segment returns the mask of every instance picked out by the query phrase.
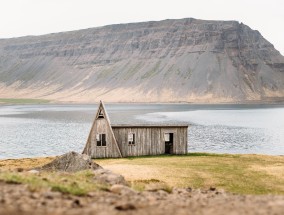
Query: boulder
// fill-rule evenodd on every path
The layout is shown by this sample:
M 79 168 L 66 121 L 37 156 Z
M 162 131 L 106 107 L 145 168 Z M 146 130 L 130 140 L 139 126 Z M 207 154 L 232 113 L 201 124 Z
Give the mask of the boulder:
M 77 153 L 72 151 L 58 157 L 56 159 L 49 163 L 41 167 L 37 168 L 39 170 L 56 171 L 60 171 L 73 172 L 91 169 L 92 170 L 100 169 L 103 168 L 94 162 L 92 160 L 88 155 L 82 154 Z
M 116 174 L 108 170 L 104 169 L 98 169 L 94 171 L 95 177 L 94 175 L 94 180 L 99 183 L 104 184 L 113 185 L 118 184 L 127 185 L 127 183 L 123 176 L 118 174 Z
M 137 193 L 134 190 L 127 186 L 119 184 L 114 184 L 116 185 L 112 185 L 110 189 L 111 192 L 114 193 L 122 195 L 133 195 Z

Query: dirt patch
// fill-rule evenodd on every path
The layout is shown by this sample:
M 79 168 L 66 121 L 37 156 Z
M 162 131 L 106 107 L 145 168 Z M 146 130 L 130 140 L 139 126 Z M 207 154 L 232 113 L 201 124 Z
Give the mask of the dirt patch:
M 156 176 L 158 176 L 160 171 L 155 168 L 156 167 L 137 165 L 119 164 L 113 164 L 109 165 L 104 165 L 104 168 L 108 169 L 118 174 L 122 174 L 128 180 L 145 180 L 150 179 Z

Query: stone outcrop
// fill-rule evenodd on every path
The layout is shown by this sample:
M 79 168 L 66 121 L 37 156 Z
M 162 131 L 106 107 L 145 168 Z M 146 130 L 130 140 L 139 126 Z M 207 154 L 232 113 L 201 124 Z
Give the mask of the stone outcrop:
M 63 101 L 92 102 L 102 99 L 106 101 L 123 102 L 206 102 L 210 103 L 221 102 L 275 101 L 284 99 L 284 57 L 258 32 L 241 23 L 234 21 L 207 21 L 188 18 L 187 19 L 114 25 L 69 32 L 59 33 L 40 36 L 30 36 L 18 38 L 0 40 L 0 97 L 11 97 L 42 98 Z
M 94 181 L 97 183 L 111 185 L 128 185 L 127 182 L 123 176 L 112 172 L 110 170 L 102 169 L 102 168 L 94 171 Z
M 78 171 L 87 170 L 89 169 L 92 170 L 102 169 L 99 165 L 92 161 L 92 160 L 88 155 L 76 153 L 77 152 L 69 152 L 65 154 L 58 157 L 53 161 L 41 167 L 37 168 L 37 170 L 54 171 L 76 172 Z
M 86 170 L 93 170 L 94 176 L 93 180 L 95 184 L 96 183 L 106 185 L 110 185 L 108 186 L 115 185 L 128 186 L 127 182 L 123 176 L 112 172 L 112 171 L 104 169 L 99 165 L 92 160 L 88 155 L 76 153 L 77 152 L 69 152 L 60 156 L 59 156 L 55 159 L 49 163 L 41 167 L 35 168 L 27 172 L 34 174 L 38 174 L 42 171 L 55 171 L 70 172 L 74 172 Z M 116 189 L 115 186 L 114 189 Z

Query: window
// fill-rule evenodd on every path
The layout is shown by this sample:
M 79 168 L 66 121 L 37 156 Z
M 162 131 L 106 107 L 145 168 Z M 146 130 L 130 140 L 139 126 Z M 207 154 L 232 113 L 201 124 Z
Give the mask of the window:
M 98 116 L 98 118 L 104 118 L 104 115 L 102 109 L 100 109 Z
M 129 133 L 128 136 L 128 144 L 131 145 L 135 145 L 135 134 L 133 133 Z
M 170 141 L 170 134 L 169 133 L 165 133 L 164 136 L 165 141 Z
M 106 134 L 96 134 L 96 136 L 97 146 L 106 146 Z

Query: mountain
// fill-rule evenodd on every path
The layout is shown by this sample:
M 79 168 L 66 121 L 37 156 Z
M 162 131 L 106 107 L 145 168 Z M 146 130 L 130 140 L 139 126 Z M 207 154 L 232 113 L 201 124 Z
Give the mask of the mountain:
M 40 36 L 30 36 L 0 40 L 0 98 L 34 98 L 49 99 L 58 101 L 95 102 L 101 99 L 111 102 L 181 102 L 214 103 L 222 102 L 237 103 L 272 101 L 284 101 L 284 57 L 258 32 L 243 24 L 236 21 L 209 21 L 186 18 L 186 19 L 112 25 L 69 32 L 57 33 Z

